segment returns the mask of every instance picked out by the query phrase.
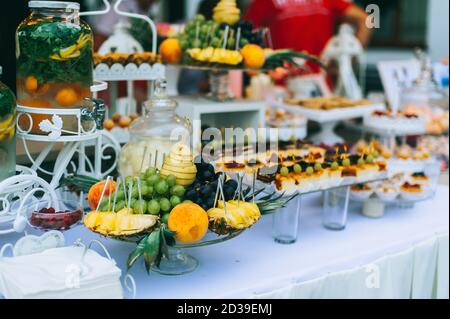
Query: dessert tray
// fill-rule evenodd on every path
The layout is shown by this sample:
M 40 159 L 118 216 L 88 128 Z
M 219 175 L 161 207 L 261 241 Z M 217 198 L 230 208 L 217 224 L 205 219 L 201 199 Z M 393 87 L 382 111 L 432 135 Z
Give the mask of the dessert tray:
M 304 194 L 336 188 L 350 186 L 356 184 L 383 180 L 388 177 L 386 163 L 378 158 L 374 152 L 368 152 L 361 154 L 348 154 L 345 147 L 332 151 L 316 146 L 306 145 L 294 149 L 282 150 L 275 153 L 267 152 L 264 156 L 260 154 L 243 156 L 248 159 L 237 161 L 223 158 L 215 163 L 216 168 L 225 172 L 229 175 L 256 189 L 263 189 L 267 192 L 271 192 L 279 194 Z
M 363 122 L 365 129 L 376 134 L 384 136 L 389 135 L 401 136 L 414 135 L 422 135 L 426 133 L 426 119 L 420 116 L 399 114 L 395 116 L 387 112 L 378 112 L 375 112 L 365 117 Z
M 354 118 L 363 117 L 375 111 L 385 109 L 385 104 L 374 104 L 364 100 L 360 101 L 355 101 L 347 99 L 334 97 L 335 98 L 319 98 L 300 100 L 288 100 L 284 103 L 280 105 L 281 108 L 293 113 L 305 116 L 310 120 L 320 123 L 340 121 Z

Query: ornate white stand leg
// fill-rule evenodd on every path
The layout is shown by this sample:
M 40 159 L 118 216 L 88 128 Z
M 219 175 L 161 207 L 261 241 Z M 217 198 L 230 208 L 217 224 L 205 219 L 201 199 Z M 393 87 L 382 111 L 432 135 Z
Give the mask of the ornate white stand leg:
M 337 135 L 334 131 L 336 127 L 339 123 L 339 121 L 335 121 L 331 122 L 327 122 L 321 123 L 321 132 L 317 134 L 312 137 L 312 141 L 316 143 L 323 143 L 327 144 L 332 145 L 339 143 L 343 143 L 344 141 L 342 138 Z

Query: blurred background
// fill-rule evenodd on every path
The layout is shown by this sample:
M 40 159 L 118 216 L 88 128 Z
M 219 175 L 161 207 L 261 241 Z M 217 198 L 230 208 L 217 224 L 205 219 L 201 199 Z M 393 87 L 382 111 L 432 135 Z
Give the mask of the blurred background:
M 355 0 L 354 2 L 362 8 L 366 8 L 370 4 L 377 4 L 380 9 L 380 16 L 381 28 L 375 29 L 367 49 L 367 55 L 368 69 L 366 75 L 366 91 L 381 91 L 381 84 L 376 65 L 377 61 L 385 59 L 391 60 L 400 59 L 406 59 L 412 56 L 414 48 L 422 48 L 436 61 L 448 58 L 449 46 L 449 0 Z M 156 21 L 171 23 L 182 23 L 190 19 L 198 12 L 208 15 L 219 0 L 125 0 L 122 5 L 123 9 L 152 16 Z M 15 27 L 28 15 L 27 0 L 14 0 L 7 3 L 8 10 L 2 10 L 0 22 L 0 63 L 3 67 L 3 80 L 10 88 L 15 88 L 15 41 L 14 37 Z M 96 17 L 88 19 L 96 34 L 96 48 L 112 33 L 112 26 L 120 19 L 112 13 L 106 16 Z M 136 20 L 130 22 L 132 35 L 148 50 L 150 42 L 150 31 L 147 26 Z M 83 0 L 75 1 L 80 3 L 83 11 L 100 9 L 103 5 L 102 0 Z M 240 0 L 239 4 L 244 13 L 247 9 L 251 0 Z

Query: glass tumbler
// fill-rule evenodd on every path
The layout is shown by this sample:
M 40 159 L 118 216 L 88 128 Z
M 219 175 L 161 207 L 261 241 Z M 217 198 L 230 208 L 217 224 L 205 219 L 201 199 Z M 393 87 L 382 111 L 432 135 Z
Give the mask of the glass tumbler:
M 292 244 L 296 242 L 298 237 L 299 221 L 300 210 L 301 202 L 301 196 L 298 196 L 290 202 L 285 208 L 280 209 L 275 213 L 273 215 L 273 236 L 276 243 L 283 244 Z
M 348 209 L 349 203 L 350 187 L 343 187 L 330 190 L 324 192 L 323 206 L 322 219 L 323 226 L 327 229 L 332 230 L 341 230 L 345 229 L 347 221 Z

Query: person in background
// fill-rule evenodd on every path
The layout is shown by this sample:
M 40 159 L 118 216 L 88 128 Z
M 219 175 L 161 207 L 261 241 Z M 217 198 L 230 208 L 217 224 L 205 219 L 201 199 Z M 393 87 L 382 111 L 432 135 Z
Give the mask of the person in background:
M 310 54 L 316 55 L 320 55 L 326 44 L 335 33 L 337 25 L 341 23 L 346 23 L 350 24 L 355 28 L 357 37 L 363 46 L 367 46 L 372 31 L 366 27 L 366 20 L 367 16 L 366 12 L 354 4 L 346 0 L 253 0 L 250 5 L 243 20 L 248 20 L 252 21 L 255 27 L 268 27 L 271 33 L 274 49 L 293 49 L 297 51 L 305 51 Z

